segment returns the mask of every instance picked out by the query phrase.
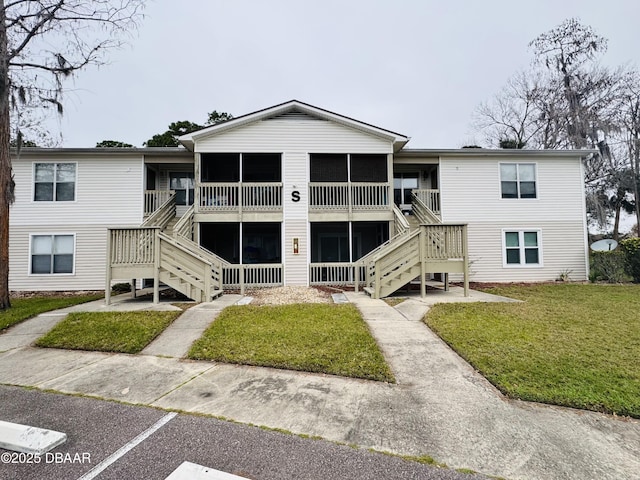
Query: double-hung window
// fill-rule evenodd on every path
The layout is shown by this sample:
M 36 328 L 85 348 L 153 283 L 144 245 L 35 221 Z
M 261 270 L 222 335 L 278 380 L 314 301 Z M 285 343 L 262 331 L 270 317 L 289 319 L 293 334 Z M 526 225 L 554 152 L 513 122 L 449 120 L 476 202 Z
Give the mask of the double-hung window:
M 31 235 L 31 259 L 30 274 L 72 274 L 74 271 L 74 260 L 75 240 L 74 235 L 70 234 L 58 235 L 54 234 L 48 235 Z
M 34 201 L 75 201 L 76 172 L 76 163 L 35 163 L 34 168 Z
M 504 231 L 504 262 L 505 266 L 541 266 L 542 262 L 541 247 L 541 236 L 539 230 L 518 230 L 510 231 Z
M 536 173 L 536 168 L 535 164 L 521 163 L 501 163 L 500 168 L 501 192 L 502 198 L 537 198 Z

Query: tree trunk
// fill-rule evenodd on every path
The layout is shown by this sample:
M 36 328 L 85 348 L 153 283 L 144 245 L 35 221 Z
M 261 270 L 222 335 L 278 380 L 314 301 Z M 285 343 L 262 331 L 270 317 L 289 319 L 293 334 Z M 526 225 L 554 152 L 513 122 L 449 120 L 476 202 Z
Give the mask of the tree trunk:
M 619 200 L 616 204 L 615 211 L 615 217 L 613 229 L 613 233 L 612 237 L 614 241 L 615 240 L 618 241 L 619 237 L 619 229 L 622 206 L 622 204 Z
M 8 276 L 9 276 L 9 207 L 13 200 L 13 190 L 14 186 L 12 174 L 10 151 L 9 84 L 6 21 L 4 2 L 2 2 L 0 9 L 0 311 L 10 307 Z

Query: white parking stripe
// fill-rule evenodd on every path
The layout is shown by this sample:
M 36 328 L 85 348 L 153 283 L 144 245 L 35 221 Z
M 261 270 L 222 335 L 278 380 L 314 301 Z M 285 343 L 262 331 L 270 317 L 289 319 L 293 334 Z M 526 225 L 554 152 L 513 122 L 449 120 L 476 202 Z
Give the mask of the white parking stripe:
M 177 412 L 171 412 L 166 415 L 148 429 L 140 434 L 115 452 L 77 480 L 92 480 L 104 470 L 123 456 L 136 446 L 142 442 L 176 416 Z

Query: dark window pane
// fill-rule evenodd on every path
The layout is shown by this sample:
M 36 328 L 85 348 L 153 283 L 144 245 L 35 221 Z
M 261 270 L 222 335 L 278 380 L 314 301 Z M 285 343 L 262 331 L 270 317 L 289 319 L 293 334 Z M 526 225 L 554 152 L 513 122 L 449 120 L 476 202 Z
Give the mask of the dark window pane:
M 505 181 L 501 181 L 502 193 L 502 198 L 518 198 L 517 186 L 517 182 Z
M 236 182 L 240 181 L 240 153 L 201 153 L 201 181 L 206 182 Z
M 53 273 L 73 273 L 73 255 L 62 254 L 60 255 L 54 255 Z
M 538 264 L 539 262 L 539 253 L 537 248 L 526 248 L 525 251 L 525 263 L 528 264 Z
M 175 199 L 176 205 L 186 205 L 186 190 L 175 190 Z
M 51 255 L 32 255 L 32 274 L 47 274 L 51 273 Z
M 520 264 L 520 253 L 519 249 L 507 249 L 506 253 L 507 263 L 508 264 Z
M 536 183 L 534 182 L 521 182 L 520 185 L 520 194 L 521 198 L 536 198 Z
M 56 186 L 56 201 L 73 201 L 74 197 L 75 183 L 58 183 Z
M 394 189 L 394 202 L 396 205 L 400 205 L 402 202 L 402 190 L 398 188 Z
M 35 188 L 34 201 L 53 201 L 53 183 L 35 183 Z
M 348 177 L 347 174 L 347 158 L 346 154 L 310 154 L 310 182 L 346 182 Z
M 243 263 L 247 264 L 256 263 L 281 263 L 281 223 L 245 223 L 243 226 L 243 247 L 242 251 Z
M 386 155 L 380 154 L 353 154 L 350 156 L 351 162 L 351 181 L 358 182 L 388 182 L 387 169 L 387 159 Z
M 250 182 L 281 182 L 281 155 L 278 153 L 273 154 L 269 153 L 247 153 L 242 155 L 243 161 L 243 181 Z

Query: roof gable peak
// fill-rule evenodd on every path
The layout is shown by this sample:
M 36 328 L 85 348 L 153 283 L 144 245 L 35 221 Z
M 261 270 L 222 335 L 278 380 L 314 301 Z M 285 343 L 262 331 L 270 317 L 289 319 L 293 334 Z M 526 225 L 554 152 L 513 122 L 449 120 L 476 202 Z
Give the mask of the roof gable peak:
M 369 124 L 296 100 L 286 102 L 235 118 L 179 137 L 179 141 L 189 149 L 193 149 L 195 143 L 198 139 L 260 121 L 268 120 L 287 119 L 332 121 L 339 124 L 362 131 L 371 135 L 386 138 L 393 142 L 395 150 L 399 150 L 408 142 L 409 138 L 403 135 Z

